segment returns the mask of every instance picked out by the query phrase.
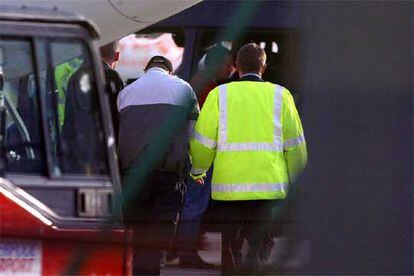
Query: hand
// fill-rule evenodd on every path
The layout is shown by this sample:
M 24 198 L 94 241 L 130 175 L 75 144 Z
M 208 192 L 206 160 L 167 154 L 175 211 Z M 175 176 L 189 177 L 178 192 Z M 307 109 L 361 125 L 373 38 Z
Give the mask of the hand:
M 201 185 L 203 186 L 204 184 L 204 178 L 200 178 L 196 180 L 194 180 L 196 184 Z
M 191 171 L 190 170 L 190 175 L 192 179 L 193 179 L 196 184 L 200 185 L 204 185 L 204 180 L 206 176 L 206 173 L 204 173 L 197 175 L 193 175 Z

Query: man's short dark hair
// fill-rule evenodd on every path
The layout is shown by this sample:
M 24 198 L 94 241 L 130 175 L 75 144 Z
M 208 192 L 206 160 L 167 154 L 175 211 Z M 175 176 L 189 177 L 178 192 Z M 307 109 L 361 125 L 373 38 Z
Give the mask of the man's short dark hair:
M 241 71 L 245 73 L 252 72 L 257 73 L 261 71 L 266 62 L 266 54 L 264 50 L 258 45 L 254 43 L 249 43 L 240 48 L 237 55 L 237 65 Z
M 102 46 L 99 48 L 101 56 L 104 59 L 113 59 L 118 51 L 118 41 L 114 41 L 112 42 Z
M 222 63 L 225 57 L 230 55 L 230 50 L 225 47 L 221 45 L 216 45 L 218 46 L 214 46 L 211 48 L 206 52 L 205 63 L 205 67 L 208 68 L 212 68 Z
M 145 71 L 151 68 L 156 67 L 160 67 L 165 69 L 169 71 L 170 73 L 173 72 L 173 67 L 171 61 L 166 58 L 163 56 L 153 56 L 149 61 L 145 68 Z

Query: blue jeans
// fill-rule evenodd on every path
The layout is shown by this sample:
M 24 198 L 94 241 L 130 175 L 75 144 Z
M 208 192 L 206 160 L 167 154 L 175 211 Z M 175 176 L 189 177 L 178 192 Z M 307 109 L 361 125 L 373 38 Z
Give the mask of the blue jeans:
M 189 177 L 187 183 L 188 188 L 185 196 L 183 209 L 182 209 L 180 222 L 177 234 L 177 239 L 180 257 L 189 256 L 193 255 L 197 253 L 197 240 L 203 215 L 209 206 L 211 195 L 211 189 L 212 167 L 207 173 L 204 185 L 197 184 L 193 179 Z

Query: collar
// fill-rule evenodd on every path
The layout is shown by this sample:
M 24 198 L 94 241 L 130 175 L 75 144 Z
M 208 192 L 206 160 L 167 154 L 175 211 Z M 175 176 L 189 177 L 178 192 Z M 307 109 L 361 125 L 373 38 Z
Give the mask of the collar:
M 152 67 L 154 68 L 150 68 L 149 71 L 148 69 L 146 73 L 153 72 L 158 72 L 167 74 L 169 73 L 165 70 L 161 68 L 157 67 Z
M 254 76 L 261 79 L 261 76 L 259 74 L 253 73 L 246 73 L 242 75 L 241 78 L 243 78 L 247 76 Z
M 243 81 L 259 81 L 263 82 L 263 80 L 259 74 L 253 73 L 245 73 L 247 74 L 243 74 L 241 78 L 238 80 Z

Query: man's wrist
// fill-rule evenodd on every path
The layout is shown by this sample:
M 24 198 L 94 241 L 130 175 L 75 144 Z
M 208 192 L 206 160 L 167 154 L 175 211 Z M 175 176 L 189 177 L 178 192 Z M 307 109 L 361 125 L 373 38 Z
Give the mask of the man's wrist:
M 206 172 L 204 170 L 196 169 L 192 169 L 190 172 L 190 176 L 195 180 L 197 180 L 205 177 L 206 176 Z
M 206 173 L 205 173 L 198 175 L 193 175 L 191 172 L 190 175 L 194 180 L 198 180 L 205 177 L 206 175 Z

